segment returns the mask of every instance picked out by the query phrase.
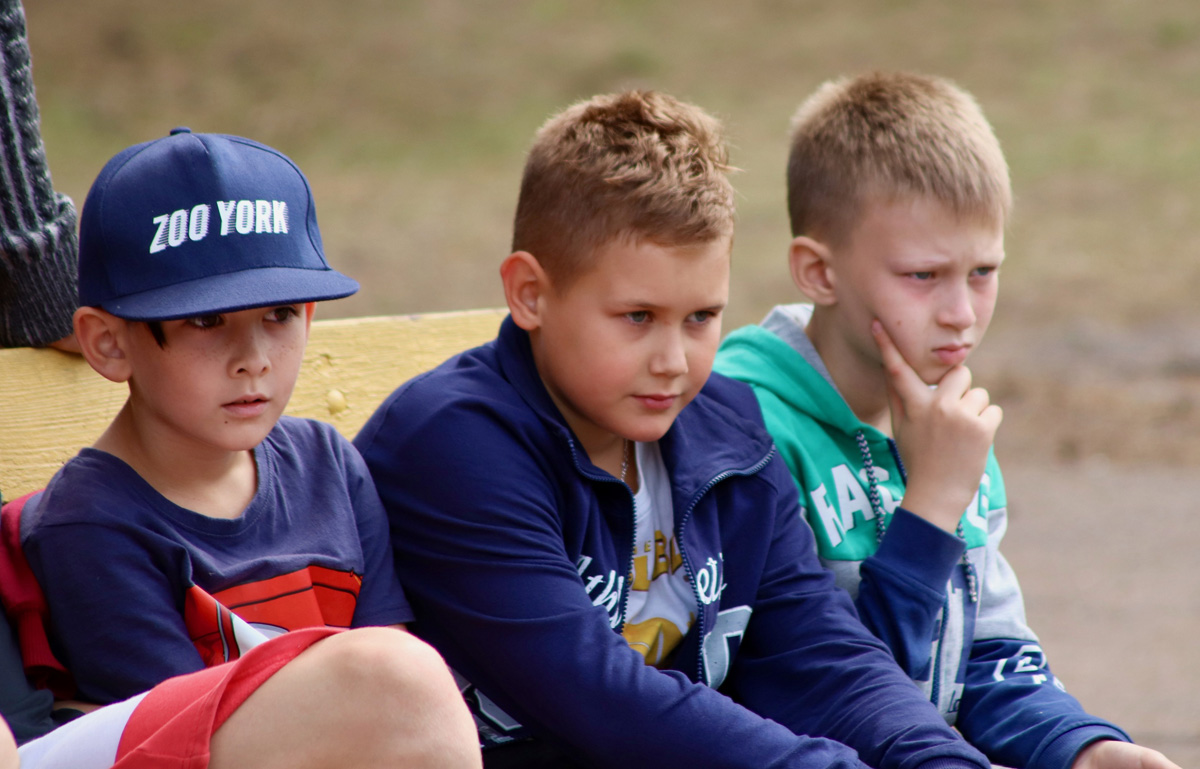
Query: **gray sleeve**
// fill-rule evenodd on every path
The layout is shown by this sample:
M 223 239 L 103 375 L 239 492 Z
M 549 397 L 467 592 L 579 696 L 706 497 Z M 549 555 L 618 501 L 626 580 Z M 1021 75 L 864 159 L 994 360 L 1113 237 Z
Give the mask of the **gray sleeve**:
M 4 111 L 0 119 L 0 346 L 39 346 L 71 334 L 71 317 L 77 303 L 77 266 L 76 211 L 71 200 L 53 189 L 40 130 L 40 118 L 33 88 L 31 62 L 23 10 L 18 0 L 0 0 L 0 100 Z
M 1007 507 L 1001 507 L 988 511 L 988 541 L 983 553 L 978 555 L 974 551 L 969 555 L 982 576 L 980 602 L 974 636 L 976 640 L 1003 638 L 1037 641 L 1036 636 L 1027 624 L 1022 593 L 1015 573 L 1000 551 L 1000 543 L 1007 529 Z M 982 564 L 975 560 L 981 556 L 983 560 Z

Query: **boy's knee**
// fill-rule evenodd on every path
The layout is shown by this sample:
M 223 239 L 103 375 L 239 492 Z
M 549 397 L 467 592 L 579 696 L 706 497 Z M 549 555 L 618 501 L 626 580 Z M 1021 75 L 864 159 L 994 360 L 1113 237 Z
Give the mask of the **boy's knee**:
M 324 671 L 331 680 L 360 693 L 370 692 L 388 700 L 416 697 L 460 697 L 450 672 L 440 654 L 429 645 L 407 632 L 391 628 L 360 628 L 343 633 L 326 640 Z
M 390 628 L 361 628 L 328 638 L 315 649 L 324 646 L 321 674 L 327 686 L 351 696 L 358 706 L 354 711 L 355 739 L 377 741 L 396 758 L 396 765 L 419 767 L 476 767 L 480 765 L 478 740 L 473 721 L 449 670 L 439 653 L 426 643 L 406 632 Z
M 438 653 L 409 633 L 391 628 L 365 628 L 338 633 L 315 643 L 278 671 L 214 734 L 214 767 L 250 765 L 321 769 L 331 766 L 400 767 L 407 769 L 478 769 L 481 759 L 474 723 L 448 669 Z

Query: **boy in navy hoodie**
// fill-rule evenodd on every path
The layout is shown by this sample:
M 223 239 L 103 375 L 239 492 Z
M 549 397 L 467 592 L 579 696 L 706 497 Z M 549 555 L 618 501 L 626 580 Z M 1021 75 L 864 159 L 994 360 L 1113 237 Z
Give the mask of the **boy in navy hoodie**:
M 817 562 L 811 533 L 800 517 L 795 486 L 766 433 L 750 388 L 710 373 L 727 299 L 734 206 L 720 125 L 706 113 L 661 94 L 630 92 L 577 103 L 542 126 L 527 160 L 514 224 L 513 251 L 500 268 L 510 314 L 495 340 L 399 387 L 356 437 L 389 514 L 399 574 L 417 615 L 414 630 L 435 646 L 455 669 L 479 729 L 488 767 L 717 765 L 728 767 L 987 767 L 986 759 L 957 736 L 856 618 L 851 603 Z

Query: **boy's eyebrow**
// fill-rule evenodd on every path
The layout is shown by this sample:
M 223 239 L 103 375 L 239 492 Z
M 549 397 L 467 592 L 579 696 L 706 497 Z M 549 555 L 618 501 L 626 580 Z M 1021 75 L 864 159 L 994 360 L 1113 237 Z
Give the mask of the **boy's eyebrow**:
M 621 306 L 641 309 L 646 310 L 659 310 L 664 306 L 651 301 L 642 301 L 637 299 L 619 302 Z M 720 301 L 707 306 L 699 307 L 688 312 L 704 311 L 715 312 L 723 310 L 728 305 L 728 301 Z
M 938 266 L 955 260 L 954 256 L 934 251 L 923 251 L 915 253 L 896 253 L 893 258 L 897 261 L 903 262 L 906 266 Z M 1006 253 L 1003 249 L 995 252 L 988 251 L 972 255 L 971 261 L 992 264 L 998 264 L 1005 259 Z

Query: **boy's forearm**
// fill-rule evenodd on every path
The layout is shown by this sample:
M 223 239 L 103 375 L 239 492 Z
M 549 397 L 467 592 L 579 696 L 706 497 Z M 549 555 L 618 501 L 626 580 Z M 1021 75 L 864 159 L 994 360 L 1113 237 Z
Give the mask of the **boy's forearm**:
M 419 553 L 407 548 L 400 555 L 404 579 L 418 605 L 421 620 L 413 627 L 443 653 L 449 663 L 520 724 L 552 737 L 589 762 L 605 766 L 670 764 L 683 755 L 700 755 L 726 766 L 862 767 L 850 749 L 830 741 L 802 737 L 752 712 L 711 688 L 647 666 L 582 595 L 572 565 L 564 561 L 552 566 L 552 551 L 513 553 L 510 564 L 473 561 L 453 552 Z M 454 573 L 468 571 L 487 588 L 489 599 L 475 600 L 467 589 L 454 589 Z M 468 551 L 482 543 L 462 542 Z
M 1129 741 L 1129 735 L 1112 723 L 1088 714 L 1076 699 L 1060 687 L 1045 660 L 1040 644 L 1018 639 L 977 640 L 973 648 L 957 725 L 967 739 L 984 751 L 993 762 L 1007 766 L 1025 766 L 1031 769 L 1069 769 L 1079 751 L 1097 739 Z
M 936 626 L 946 600 L 946 586 L 955 568 L 959 566 L 965 546 L 962 540 L 934 526 L 903 508 L 897 508 L 877 552 L 862 562 L 860 569 L 861 580 L 855 604 L 864 625 L 890 648 L 901 668 L 911 678 L 917 679 L 930 665 Z

